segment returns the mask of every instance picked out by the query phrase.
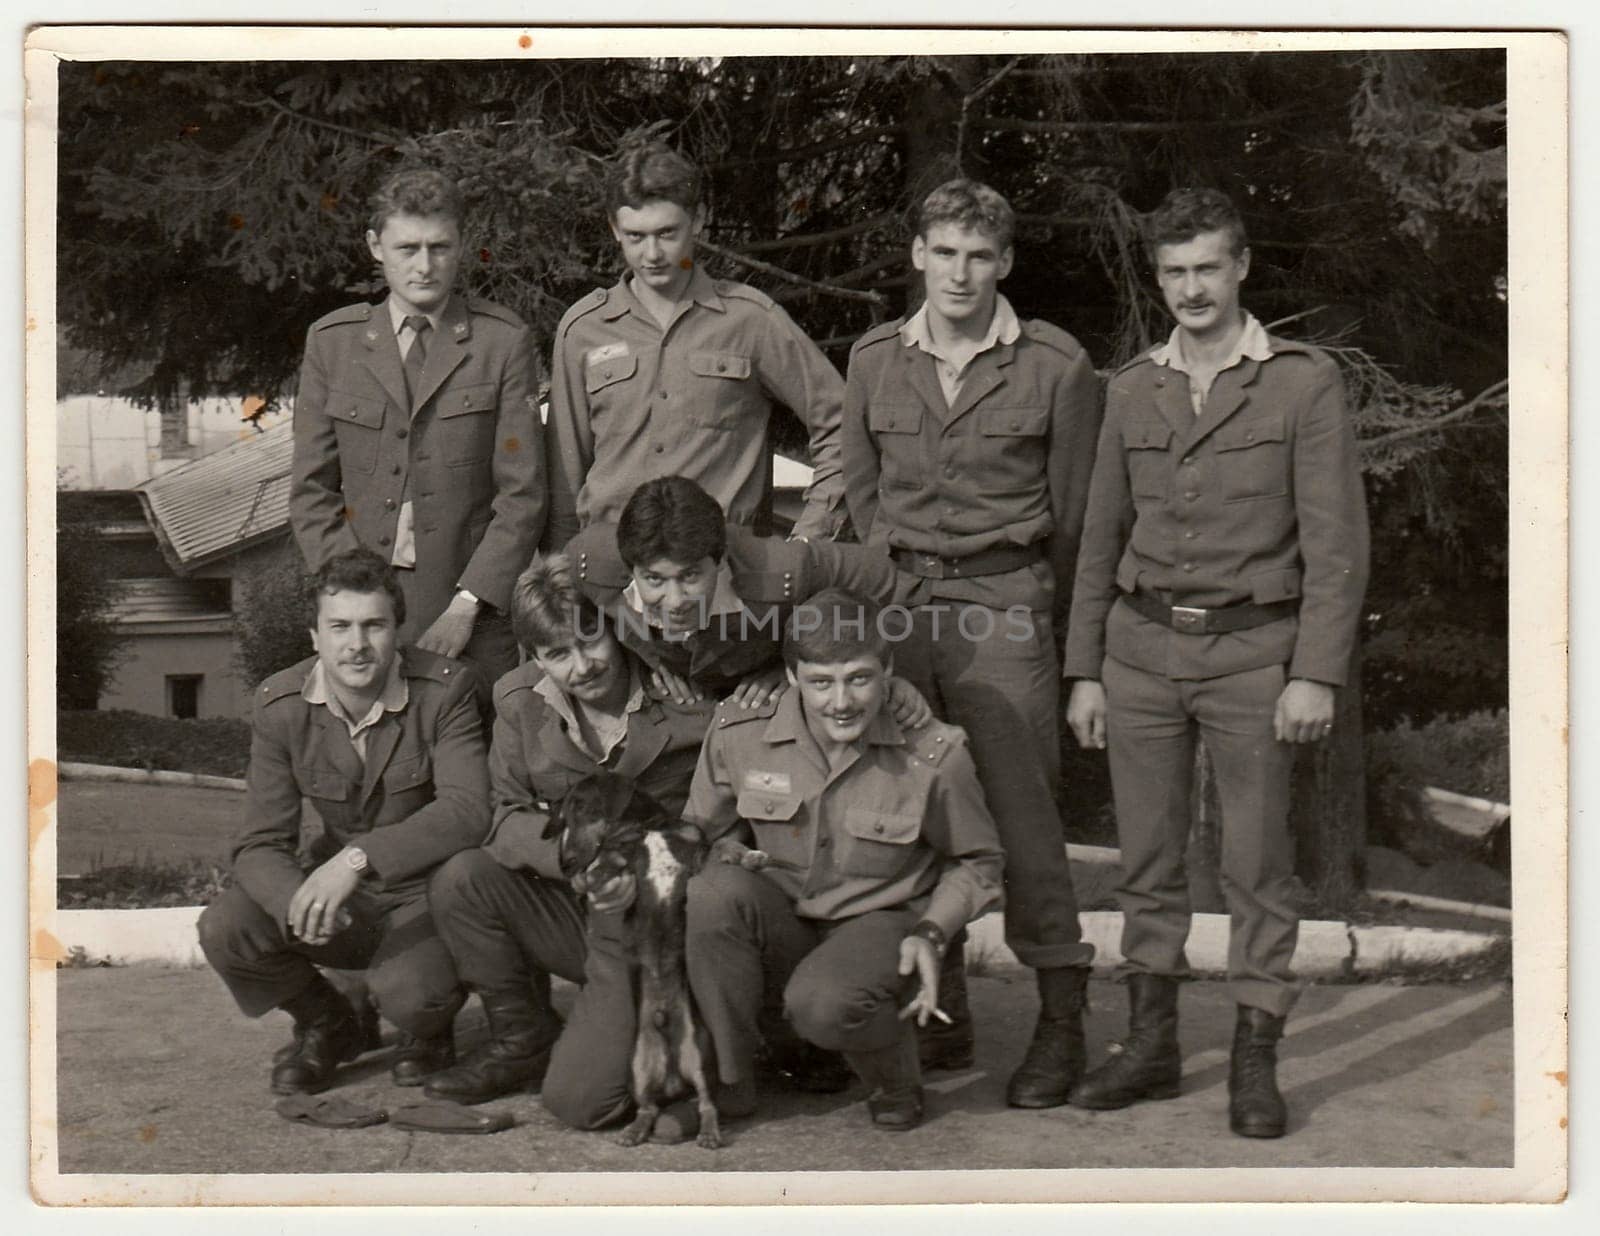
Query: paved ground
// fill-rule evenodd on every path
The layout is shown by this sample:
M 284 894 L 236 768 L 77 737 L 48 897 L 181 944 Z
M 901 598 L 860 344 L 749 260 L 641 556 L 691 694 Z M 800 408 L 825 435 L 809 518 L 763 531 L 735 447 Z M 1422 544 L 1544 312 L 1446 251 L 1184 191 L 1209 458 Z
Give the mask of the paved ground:
M 1010 1110 L 1003 1103 L 1004 1072 L 1019 1056 L 1031 1024 L 1034 997 L 1021 978 L 973 977 L 981 1045 L 976 1069 L 932 1076 L 929 1120 L 903 1137 L 878 1134 L 867 1127 L 861 1091 L 819 1098 L 764 1088 L 759 1116 L 729 1125 L 729 1145 L 716 1153 L 686 1146 L 623 1149 L 606 1134 L 580 1134 L 558 1125 L 529 1094 L 492 1104 L 515 1115 L 517 1128 L 489 1137 L 447 1137 L 377 1128 L 341 1133 L 292 1125 L 273 1114 L 266 1083 L 269 1056 L 288 1034 L 282 1013 L 254 1022 L 241 1017 L 209 971 L 133 967 L 58 971 L 59 1165 L 62 1173 L 601 1172 L 1163 1167 L 1503 1166 L 1513 1161 L 1511 1000 L 1506 984 L 1310 987 L 1283 1046 L 1282 1082 L 1292 1110 L 1291 1136 L 1267 1143 L 1231 1137 L 1226 1128 L 1226 1052 L 1233 1016 L 1220 983 L 1194 982 L 1183 994 L 1184 1092 L 1178 1100 L 1108 1113 Z M 374 1105 L 398 1105 L 416 1096 L 390 1086 L 383 1053 L 348 1066 L 335 1093 Z M 1095 981 L 1088 1028 L 1095 1057 L 1124 1026 L 1124 992 L 1108 982 Z M 464 1040 L 481 1033 L 474 1008 L 462 1016 Z

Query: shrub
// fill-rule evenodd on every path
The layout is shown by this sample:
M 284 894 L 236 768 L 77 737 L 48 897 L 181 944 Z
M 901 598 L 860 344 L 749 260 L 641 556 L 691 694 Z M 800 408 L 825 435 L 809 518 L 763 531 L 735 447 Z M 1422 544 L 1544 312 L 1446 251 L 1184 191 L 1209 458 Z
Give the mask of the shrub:
M 1391 730 L 1368 734 L 1365 741 L 1368 829 L 1370 843 L 1395 849 L 1425 865 L 1451 857 L 1491 858 L 1498 863 L 1509 856 L 1497 853 L 1495 836 L 1482 847 L 1436 823 L 1422 791 L 1429 786 L 1499 802 L 1509 802 L 1509 722 L 1506 710 L 1474 713 L 1463 718 L 1438 718 L 1416 728 L 1405 721 Z
M 58 714 L 58 759 L 123 767 L 167 770 L 242 778 L 248 762 L 251 729 L 246 721 L 230 718 L 172 719 L 121 710 L 103 711 L 63 711 Z
M 306 570 L 303 561 L 293 543 L 288 541 L 278 553 L 264 557 L 238 578 L 235 609 L 236 665 L 243 681 L 252 688 L 268 676 L 309 656 L 313 650 L 304 618 L 303 600 Z
M 80 877 L 58 880 L 57 904 L 60 909 L 113 909 L 182 907 L 207 904 L 221 891 L 232 884 L 231 874 L 216 865 L 197 860 L 184 863 L 146 863 L 99 867 Z
M 57 706 L 62 709 L 93 708 L 112 679 L 127 637 L 119 630 L 112 613 L 121 590 L 107 570 L 96 524 L 70 518 L 58 524 L 56 574 Z

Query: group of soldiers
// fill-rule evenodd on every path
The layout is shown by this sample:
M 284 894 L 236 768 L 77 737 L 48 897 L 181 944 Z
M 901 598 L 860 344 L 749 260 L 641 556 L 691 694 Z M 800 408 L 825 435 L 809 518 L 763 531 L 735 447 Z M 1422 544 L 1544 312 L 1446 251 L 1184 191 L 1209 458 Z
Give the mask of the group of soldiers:
M 717 1106 L 726 1119 L 755 1112 L 759 1071 L 806 1090 L 840 1090 L 861 1079 L 874 1126 L 905 1131 L 923 1119 L 925 1070 L 970 1066 L 975 1042 L 961 951 L 967 923 L 1003 904 L 1006 944 L 1038 976 L 1038 1022 L 1004 1092 L 1011 1106 L 1108 1109 L 1179 1093 L 1178 1003 L 1190 919 L 1184 868 L 1195 741 L 1211 750 L 1223 812 L 1221 874 L 1232 922 L 1228 984 L 1238 1009 L 1230 1076 L 1230 1127 L 1241 1136 L 1279 1137 L 1287 1125 L 1274 1054 L 1297 991 L 1288 788 L 1294 745 L 1323 740 L 1351 657 L 1367 566 L 1367 524 L 1355 445 L 1336 366 L 1314 348 L 1270 335 L 1239 303 L 1251 258 L 1240 213 L 1214 190 L 1176 190 L 1146 220 L 1146 245 L 1175 330 L 1101 385 L 1082 346 L 1054 324 L 1020 318 L 997 287 L 1012 267 L 1014 214 L 1000 193 L 967 179 L 941 184 L 920 204 L 909 256 L 925 282 L 921 308 L 858 339 L 844 379 L 780 306 L 750 286 L 709 277 L 694 254 L 706 216 L 695 166 L 653 143 L 622 153 L 608 175 L 606 208 L 627 272 L 570 307 L 554 337 L 544 420 L 534 337 L 511 311 L 455 291 L 466 223 L 458 187 L 432 169 L 400 170 L 374 196 L 366 239 L 389 296 L 329 313 L 310 327 L 294 415 L 292 529 L 309 567 L 305 610 L 316 653 L 256 689 L 246 817 L 234 853 L 235 882 L 201 916 L 201 945 L 247 1015 L 286 1009 L 295 1031 L 271 1068 L 275 1093 L 317 1094 L 376 1040 L 376 1020 L 318 968 L 364 969 L 371 1002 L 398 1031 L 393 1080 L 463 1106 L 538 1086 L 545 1108 L 574 1127 L 599 1129 L 629 1116 L 636 974 L 626 912 L 638 890 L 625 872 L 574 891 L 561 872 L 555 821 L 567 790 L 597 771 L 622 773 L 711 842 L 733 836 L 759 861 L 710 862 L 689 884 L 685 949 L 689 987 L 714 1047 Z M 1059 814 L 1061 703 L 1078 743 L 1108 750 L 1119 833 L 1129 1027 L 1119 1052 L 1089 1068 L 1082 1017 L 1093 948 L 1082 937 Z M 780 403 L 807 426 L 815 475 L 789 537 L 769 536 L 769 415 Z M 458 1059 L 451 1024 L 470 993 L 482 1000 L 488 1039 Z M 658 1140 L 694 1136 L 698 1112 L 683 1102 L 657 1120 Z M 551 975 L 582 985 L 564 1021 L 551 1005 Z M 302 838 L 302 799 L 316 806 L 323 832 Z

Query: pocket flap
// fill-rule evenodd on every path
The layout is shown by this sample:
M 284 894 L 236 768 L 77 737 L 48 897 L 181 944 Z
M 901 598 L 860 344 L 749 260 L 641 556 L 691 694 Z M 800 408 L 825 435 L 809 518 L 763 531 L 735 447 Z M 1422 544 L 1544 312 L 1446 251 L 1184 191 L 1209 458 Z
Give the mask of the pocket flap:
M 329 417 L 336 422 L 356 424 L 375 429 L 382 428 L 387 400 L 380 396 L 359 396 L 332 392 L 327 405 Z
M 314 768 L 304 771 L 301 781 L 303 791 L 308 797 L 332 801 L 343 801 L 348 798 L 352 787 L 347 777 L 337 770 Z
M 1301 572 L 1296 568 L 1284 568 L 1257 573 L 1250 579 L 1253 601 L 1259 605 L 1301 597 Z
M 750 357 L 734 353 L 702 351 L 690 355 L 690 369 L 698 376 L 741 380 L 748 378 L 751 372 Z
M 1284 418 L 1280 412 L 1241 419 L 1237 418 L 1218 428 L 1215 435 L 1217 452 L 1244 449 L 1266 442 L 1282 442 L 1285 437 Z
M 630 353 L 626 355 L 609 357 L 603 360 L 589 364 L 585 374 L 586 391 L 591 394 L 611 384 L 632 377 L 637 370 L 637 357 Z
M 766 792 L 750 789 L 742 789 L 738 796 L 736 808 L 741 818 L 752 821 L 773 822 L 783 822 L 792 820 L 798 812 L 800 801 L 799 796 Z
M 1136 592 L 1138 588 L 1138 583 L 1141 572 L 1138 560 L 1130 554 L 1124 556 L 1118 565 L 1115 578 L 1118 588 L 1122 591 L 1128 593 Z
M 1140 419 L 1124 422 L 1122 429 L 1122 438 L 1125 449 L 1167 449 L 1173 435 L 1172 428 L 1166 422 L 1152 419 Z
M 987 407 L 978 409 L 978 421 L 980 433 L 986 436 L 1041 436 L 1047 432 L 1048 410 L 1045 406 L 1020 406 L 1016 407 Z
M 400 791 L 424 784 L 431 780 L 431 765 L 423 756 L 419 755 L 408 759 L 391 762 L 381 776 L 386 789 L 393 791 Z
M 441 419 L 476 413 L 495 411 L 498 401 L 498 388 L 496 384 L 490 383 L 449 390 L 437 397 L 434 403 L 435 415 Z
M 893 814 L 852 807 L 846 809 L 844 816 L 845 827 L 852 837 L 862 840 L 891 844 L 912 844 L 920 834 L 921 816 L 914 814 Z
M 874 405 L 869 410 L 869 429 L 875 433 L 896 433 L 915 434 L 920 432 L 923 410 L 920 405 L 904 404 L 900 405 Z

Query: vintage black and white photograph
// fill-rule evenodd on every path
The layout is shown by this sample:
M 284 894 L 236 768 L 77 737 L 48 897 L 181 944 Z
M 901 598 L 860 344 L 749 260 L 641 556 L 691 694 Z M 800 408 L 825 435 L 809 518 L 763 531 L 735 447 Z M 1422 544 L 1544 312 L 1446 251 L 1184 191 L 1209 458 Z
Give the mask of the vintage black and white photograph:
M 1566 1193 L 1566 45 L 1557 34 L 1061 31 L 57 28 L 28 35 L 28 258 L 29 676 L 32 1187 L 45 1204 L 1016 1202 L 1125 1200 L 1552 1201 Z

